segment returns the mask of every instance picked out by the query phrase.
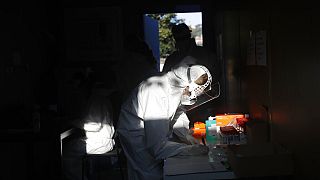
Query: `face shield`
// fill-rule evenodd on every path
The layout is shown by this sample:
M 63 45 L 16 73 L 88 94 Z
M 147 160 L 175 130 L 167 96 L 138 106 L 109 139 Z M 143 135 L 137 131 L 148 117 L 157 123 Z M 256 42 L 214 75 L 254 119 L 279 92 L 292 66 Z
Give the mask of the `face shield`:
M 189 84 L 182 96 L 181 101 L 182 107 L 180 107 L 186 111 L 187 111 L 191 110 L 216 98 L 220 95 L 220 84 L 218 83 L 212 84 L 212 77 L 210 73 L 207 68 L 203 67 L 205 66 L 194 65 L 194 66 L 189 67 L 187 72 L 188 80 Z

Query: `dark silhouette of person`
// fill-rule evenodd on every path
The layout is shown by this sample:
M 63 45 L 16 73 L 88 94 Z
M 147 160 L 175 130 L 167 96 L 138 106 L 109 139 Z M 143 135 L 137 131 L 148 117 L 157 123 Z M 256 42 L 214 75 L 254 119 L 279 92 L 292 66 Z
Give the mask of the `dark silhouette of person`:
M 166 72 L 170 71 L 170 69 L 174 67 L 179 63 L 180 63 L 183 58 L 187 56 L 192 56 L 198 61 L 194 63 L 206 66 L 210 71 L 213 75 L 213 77 L 217 77 L 213 81 L 213 83 L 218 80 L 218 76 L 216 75 L 220 75 L 220 69 L 218 61 L 215 53 L 211 51 L 210 51 L 204 47 L 200 46 L 197 45 L 194 38 L 191 37 L 191 32 L 192 32 L 188 26 L 184 23 L 174 25 L 171 30 L 173 37 L 174 37 L 176 50 L 166 58 L 165 64 L 164 64 L 162 72 Z

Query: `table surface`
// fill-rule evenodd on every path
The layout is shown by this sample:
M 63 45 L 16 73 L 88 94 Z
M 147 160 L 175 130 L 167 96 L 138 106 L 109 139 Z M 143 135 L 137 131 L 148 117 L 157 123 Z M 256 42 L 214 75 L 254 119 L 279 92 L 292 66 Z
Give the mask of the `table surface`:
M 225 167 L 220 161 L 210 162 L 208 155 L 203 155 L 201 156 L 179 156 L 171 157 L 165 160 L 164 165 L 164 180 L 186 180 L 190 179 L 194 180 L 194 179 L 198 180 L 221 179 L 234 179 L 236 178 L 233 172 Z

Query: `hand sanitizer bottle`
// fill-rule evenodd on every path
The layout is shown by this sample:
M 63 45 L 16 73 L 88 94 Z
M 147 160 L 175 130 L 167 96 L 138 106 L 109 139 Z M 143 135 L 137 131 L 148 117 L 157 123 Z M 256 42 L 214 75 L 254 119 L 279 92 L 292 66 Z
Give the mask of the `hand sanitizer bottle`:
M 206 141 L 208 145 L 215 145 L 217 142 L 217 129 L 215 117 L 210 116 L 208 119 L 208 120 L 205 121 L 206 125 Z
M 204 121 L 206 122 L 206 139 L 207 145 L 209 148 L 208 156 L 209 158 L 209 162 L 214 162 L 218 161 L 216 157 L 216 148 L 218 137 L 218 129 L 216 125 L 216 122 L 215 117 L 210 116 L 209 118 L 208 116 L 208 120 Z

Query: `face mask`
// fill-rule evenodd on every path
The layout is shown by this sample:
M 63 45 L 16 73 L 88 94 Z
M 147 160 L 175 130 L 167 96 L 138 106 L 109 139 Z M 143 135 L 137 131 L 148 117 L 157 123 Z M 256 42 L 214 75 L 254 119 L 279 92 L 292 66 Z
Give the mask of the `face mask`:
M 199 85 L 194 82 L 192 82 L 190 75 L 190 69 L 189 67 L 187 74 L 188 74 L 188 78 L 189 82 L 188 89 L 185 89 L 189 92 L 188 93 L 184 93 L 181 98 L 181 104 L 184 105 L 192 105 L 196 103 L 197 99 L 197 97 L 201 95 L 208 86 L 210 86 L 211 80 L 211 76 L 209 76 L 207 82 L 205 84 L 201 85 Z M 209 74 L 208 72 L 207 74 Z
M 197 92 L 199 85 L 198 85 L 195 83 L 191 83 L 189 86 L 189 87 L 187 91 L 189 92 L 182 95 L 181 104 L 184 105 L 192 105 L 197 101 L 197 97 L 199 94 L 199 92 Z

